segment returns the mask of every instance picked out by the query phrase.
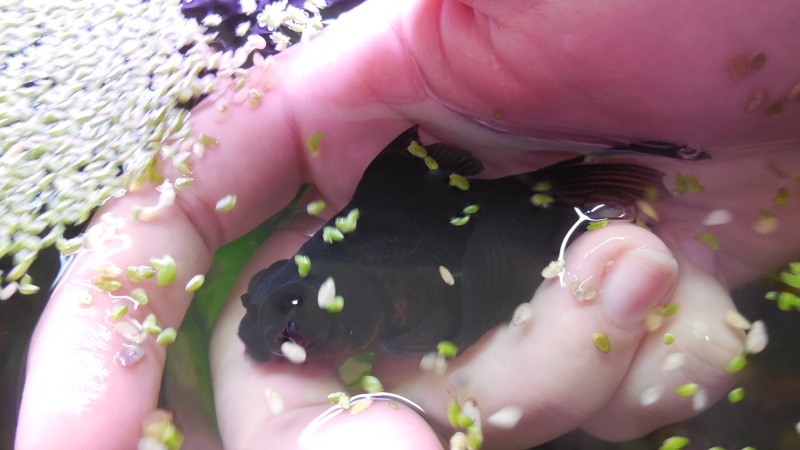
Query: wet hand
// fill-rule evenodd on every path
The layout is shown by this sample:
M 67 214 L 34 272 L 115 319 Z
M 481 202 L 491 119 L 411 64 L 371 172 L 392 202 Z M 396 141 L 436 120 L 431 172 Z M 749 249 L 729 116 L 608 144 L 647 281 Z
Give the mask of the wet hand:
M 112 362 L 125 341 L 104 318 L 113 301 L 108 295 L 94 292 L 92 308 L 82 308 L 77 287 L 105 260 L 123 268 L 169 254 L 181 265 L 174 284 L 148 289 L 151 302 L 134 313 L 139 320 L 154 312 L 162 326 L 178 326 L 192 296 L 183 289 L 190 276 L 207 270 L 213 250 L 257 225 L 289 202 L 302 182 L 312 182 L 332 206 L 343 206 L 371 158 L 400 131 L 421 122 L 426 142 L 445 141 L 470 149 L 496 173 L 521 171 L 553 161 L 551 157 L 497 151 L 527 149 L 537 145 L 518 136 L 600 141 L 654 139 L 715 147 L 795 139 L 798 110 L 788 102 L 776 116 L 767 115 L 767 103 L 746 114 L 753 97 L 764 89 L 783 99 L 797 81 L 791 56 L 800 50 L 791 28 L 775 25 L 795 23 L 788 7 L 747 11 L 748 5 L 653 3 L 609 10 L 596 3 L 591 11 L 560 3 L 507 2 L 488 5 L 452 2 L 369 3 L 305 46 L 289 50 L 274 62 L 275 87 L 256 110 L 233 106 L 221 121 L 210 107 L 196 110 L 195 129 L 216 137 L 220 144 L 192 167 L 197 182 L 155 221 L 125 223 L 118 233 L 130 236 L 131 248 L 101 247 L 76 262 L 42 317 L 32 343 L 16 447 L 43 448 L 57 441 L 63 448 L 87 448 L 101 443 L 130 449 L 139 438 L 141 419 L 156 406 L 165 350 L 148 339 L 143 359 L 128 368 Z M 485 417 L 509 405 L 522 411 L 522 423 L 510 431 L 485 426 L 487 445 L 527 447 L 578 426 L 605 438 L 629 438 L 694 413 L 690 399 L 670 395 L 676 383 L 698 382 L 711 403 L 733 383 L 724 367 L 741 347 L 742 335 L 718 320 L 731 303 L 722 279 L 735 286 L 795 257 L 800 238 L 786 228 L 765 236 L 751 230 L 760 209 L 769 208 L 781 223 L 797 223 L 798 208 L 771 208 L 775 190 L 799 172 L 791 148 L 754 147 L 732 162 L 711 161 L 705 196 L 682 196 L 671 201 L 672 217 L 665 213 L 658 237 L 622 225 L 582 237 L 570 250 L 569 268 L 626 288 L 601 290 L 594 305 L 578 304 L 569 291 L 548 280 L 536 294 L 529 323 L 513 328 L 501 327 L 453 362 L 444 379 L 420 372 L 413 360 L 380 359 L 375 369 L 387 388 L 418 401 L 441 431 L 450 385 L 478 400 Z M 213 354 L 217 405 L 223 438 L 228 447 L 292 445 L 308 422 L 328 407 L 325 396 L 342 388 L 331 367 L 249 364 L 233 331 L 242 313 L 235 298 L 218 325 Z M 315 434 L 320 443 L 336 439 L 374 449 L 374 442 L 439 446 L 428 422 L 408 408 L 376 405 L 356 415 L 347 415 Z M 741 35 L 768 57 L 765 67 L 733 83 L 726 64 L 740 49 Z M 239 285 L 275 258 L 290 256 L 304 238 L 278 234 L 254 259 Z M 722 249 L 716 253 L 696 242 L 704 216 L 714 208 L 732 211 L 736 220 L 714 232 Z M 652 304 L 679 303 L 680 311 L 657 333 L 645 333 L 640 314 Z M 127 219 L 133 206 L 156 204 L 158 195 L 147 189 L 108 203 L 100 212 Z M 675 27 L 661 17 L 681 17 L 681 36 L 712 44 L 688 50 L 674 39 Z M 285 411 L 275 417 L 262 399 L 266 386 L 282 395 Z M 667 351 L 687 354 L 679 371 L 660 370 Z M 213 211 L 216 201 L 228 194 L 238 195 L 237 207 L 225 214 Z M 312 159 L 305 150 L 305 139 L 321 131 L 320 156 Z M 641 406 L 644 391 L 662 385 L 662 398 L 650 407 Z M 602 246 L 603 251 L 584 256 L 606 232 L 625 238 Z M 613 350 L 602 354 L 590 339 L 598 331 L 609 338 Z M 627 272 L 629 265 L 649 268 L 647 277 Z M 666 330 L 677 336 L 671 347 L 661 343 Z M 651 251 L 635 252 L 636 241 Z M 628 427 L 609 427 L 622 418 Z M 536 433 L 520 433 L 534 423 Z M 480 122 L 508 131 L 500 134 Z

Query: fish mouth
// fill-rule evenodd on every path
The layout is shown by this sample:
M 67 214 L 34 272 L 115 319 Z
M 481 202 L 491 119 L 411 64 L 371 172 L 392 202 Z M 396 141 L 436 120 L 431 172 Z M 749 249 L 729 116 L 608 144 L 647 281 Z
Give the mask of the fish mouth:
M 274 342 L 277 343 L 277 348 L 272 351 L 277 355 L 282 355 L 280 348 L 283 343 L 288 342 L 292 342 L 304 348 L 308 347 L 310 342 L 308 338 L 302 333 L 298 331 L 295 322 L 291 321 L 274 337 Z

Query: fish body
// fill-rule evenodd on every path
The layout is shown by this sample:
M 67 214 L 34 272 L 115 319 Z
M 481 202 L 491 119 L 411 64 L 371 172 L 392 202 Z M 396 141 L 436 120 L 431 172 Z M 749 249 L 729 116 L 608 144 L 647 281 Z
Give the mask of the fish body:
M 304 347 L 309 359 L 345 356 L 381 347 L 397 355 L 417 354 L 435 350 L 438 342 L 448 339 L 464 350 L 495 325 L 510 319 L 516 306 L 531 299 L 542 279 L 541 270 L 556 257 L 563 238 L 579 218 L 574 208 L 585 209 L 601 204 L 633 204 L 648 189 L 661 184 L 662 173 L 643 166 L 631 164 L 584 164 L 581 157 L 525 174 L 489 180 L 471 178 L 483 170 L 482 164 L 467 151 L 439 144 L 424 146 L 427 156 L 435 160 L 439 168 L 431 168 L 420 155 L 415 156 L 407 149 L 419 140 L 415 126 L 390 143 L 368 166 L 349 204 L 325 225 L 335 228 L 337 220 L 358 209 L 357 226 L 339 241 L 326 242 L 322 229 L 297 251 L 310 259 L 310 272 L 303 278 L 293 260 L 281 260 L 255 275 L 242 299 L 246 312 L 238 330 L 249 355 L 262 362 L 280 354 L 282 342 L 292 341 Z M 331 313 L 317 304 L 321 284 L 333 278 L 336 293 L 345 299 L 342 311 Z M 539 193 L 547 201 L 534 205 L 531 198 Z M 451 285 L 443 277 L 440 266 L 452 275 Z

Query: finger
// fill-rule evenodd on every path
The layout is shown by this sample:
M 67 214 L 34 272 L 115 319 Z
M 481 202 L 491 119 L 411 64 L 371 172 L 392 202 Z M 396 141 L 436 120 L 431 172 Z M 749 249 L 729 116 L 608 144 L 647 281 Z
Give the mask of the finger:
M 727 369 L 729 364 L 743 349 L 744 333 L 725 322 L 725 311 L 735 309 L 728 291 L 722 287 L 717 279 L 680 257 L 681 274 L 674 296 L 674 302 L 680 310 L 663 325 L 644 339 L 628 372 L 618 390 L 605 406 L 581 428 L 605 440 L 623 440 L 636 438 L 660 426 L 690 417 L 707 408 L 727 392 L 738 377 Z M 681 396 L 676 392 L 680 386 L 686 386 L 691 383 L 697 384 L 699 388 L 693 395 Z M 666 345 L 664 339 L 666 332 L 674 336 L 674 343 Z
M 237 334 L 239 322 L 245 313 L 237 297 L 245 291 L 249 280 L 254 273 L 279 259 L 291 257 L 299 246 L 307 240 L 307 235 L 290 230 L 280 230 L 256 253 L 234 289 L 234 296 L 220 317 L 212 338 L 211 355 L 218 420 L 222 438 L 226 448 L 264 448 L 267 442 L 269 448 L 346 449 L 357 448 L 405 448 L 438 449 L 442 446 L 428 424 L 414 411 L 401 403 L 377 402 L 360 412 L 343 411 L 314 427 L 308 427 L 332 406 L 327 401 L 328 394 L 346 390 L 335 367 L 330 362 L 295 365 L 283 360 L 275 360 L 261 364 L 254 362 L 245 355 L 244 346 Z M 282 408 L 277 408 L 269 401 L 282 403 Z
M 100 212 L 87 234 L 91 243 L 78 252 L 51 298 L 35 331 L 28 356 L 27 375 L 17 434 L 17 448 L 50 448 L 55 438 L 64 448 L 87 448 L 99 445 L 134 447 L 141 433 L 141 421 L 149 411 L 155 408 L 165 353 L 163 346 L 155 344 L 155 336 L 139 334 L 133 320 L 140 322 L 150 313 L 155 314 L 161 327 L 177 327 L 192 297 L 183 289 L 193 275 L 205 272 L 211 255 L 210 250 L 177 208 L 167 215 L 173 228 L 168 228 L 159 222 L 132 222 L 120 217 L 128 217 L 132 203 L 140 201 L 156 201 L 153 194 L 123 197 Z M 134 283 L 122 275 L 115 278 L 122 286 L 110 293 L 92 287 L 96 277 L 108 277 L 108 267 L 124 270 L 129 266 L 149 265 L 149 259 L 169 255 L 177 261 L 177 273 L 171 283 L 164 286 L 158 285 L 155 278 Z M 130 299 L 133 288 L 144 288 L 149 302 L 144 306 Z M 126 306 L 130 311 L 118 321 L 111 318 L 111 310 L 117 306 Z
M 520 422 L 509 432 L 490 425 L 483 425 L 488 448 L 520 448 L 543 442 L 574 428 L 608 400 L 622 379 L 644 333 L 643 319 L 650 307 L 668 301 L 675 281 L 677 267 L 664 244 L 651 233 L 632 225 L 618 225 L 586 233 L 572 244 L 566 256 L 565 286 L 556 279 L 545 281 L 533 297 L 530 320 L 518 326 L 500 325 L 452 362 L 444 379 L 431 374 L 421 375 L 415 361 L 376 365 L 378 373 L 391 388 L 422 404 L 437 421 L 446 425 L 446 405 L 454 396 L 460 403 L 469 398 L 474 398 L 484 418 L 507 407 L 519 408 L 522 413 Z M 579 302 L 568 285 L 573 279 L 585 283 L 584 287 L 593 287 L 598 291 L 595 299 Z M 594 333 L 604 334 L 611 343 L 611 350 L 605 354 L 594 345 Z

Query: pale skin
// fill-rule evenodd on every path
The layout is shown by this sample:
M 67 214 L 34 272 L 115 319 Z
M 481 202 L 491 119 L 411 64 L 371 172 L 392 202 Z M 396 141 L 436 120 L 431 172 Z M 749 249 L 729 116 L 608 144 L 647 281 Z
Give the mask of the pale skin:
M 798 140 L 799 101 L 787 100 L 776 117 L 765 114 L 766 104 L 750 114 L 744 109 L 755 92 L 766 90 L 772 101 L 785 97 L 800 80 L 797 1 L 764 4 L 714 1 L 599 2 L 453 1 L 369 2 L 307 44 L 289 50 L 274 61 L 275 86 L 256 110 L 234 106 L 222 122 L 207 108 L 194 114 L 195 129 L 216 137 L 220 144 L 193 165 L 196 181 L 164 215 L 150 222 L 127 222 L 122 230 L 135 245 L 121 253 L 101 250 L 79 260 L 46 309 L 32 342 L 16 448 L 134 448 L 142 418 L 156 406 L 165 351 L 148 341 L 145 358 L 130 368 L 112 362 L 122 339 L 110 332 L 102 313 L 111 302 L 105 294 L 94 295 L 95 316 L 85 314 L 69 287 L 83 272 L 106 258 L 121 267 L 145 264 L 149 258 L 170 253 L 180 265 L 174 285 L 147 288 L 152 302 L 135 313 L 139 319 L 154 311 L 165 326 L 179 326 L 190 300 L 183 287 L 193 274 L 206 272 L 215 249 L 248 231 L 286 205 L 302 182 L 313 183 L 332 214 L 347 202 L 364 168 L 375 154 L 410 124 L 421 123 L 425 143 L 442 141 L 472 149 L 486 164 L 489 177 L 528 170 L 553 161 L 553 153 L 521 153 L 523 141 L 478 124 L 487 121 L 517 136 L 601 141 L 650 139 L 698 143 L 719 152 L 697 175 L 708 189 L 703 195 L 677 197 L 664 205 L 655 235 L 631 225 L 617 225 L 584 235 L 572 244 L 566 256 L 568 274 L 597 283 L 598 298 L 581 304 L 555 280 L 546 281 L 535 295 L 530 322 L 516 327 L 499 326 L 451 364 L 444 379 L 417 370 L 418 360 L 380 357 L 375 370 L 387 389 L 419 402 L 439 431 L 448 429 L 444 412 L 454 391 L 461 401 L 473 396 L 485 417 L 512 403 L 524 412 L 520 424 L 509 431 L 485 425 L 486 448 L 527 448 L 578 427 L 604 439 L 632 439 L 664 424 L 694 415 L 690 400 L 670 395 L 677 384 L 700 383 L 712 402 L 724 395 L 736 381 L 724 368 L 742 347 L 743 335 L 722 322 L 723 311 L 732 307 L 728 290 L 800 255 L 800 235 L 788 224 L 765 236 L 751 230 L 760 209 L 771 209 L 782 224 L 799 223 L 797 145 L 763 145 L 770 142 Z M 226 448 L 294 448 L 305 425 L 327 408 L 326 394 L 343 389 L 333 367 L 324 364 L 252 363 L 234 332 L 244 311 L 234 297 L 218 322 L 211 353 L 219 428 Z M 343 415 L 323 426 L 304 443 L 309 448 L 442 448 L 431 426 L 408 407 L 378 403 L 358 415 Z M 253 258 L 234 291 L 237 298 L 253 273 L 277 259 L 291 256 L 307 237 L 287 229 L 276 234 Z M 733 82 L 726 67 L 732 54 L 768 55 L 763 69 Z M 149 188 L 108 203 L 101 211 L 127 219 L 132 204 L 154 205 L 157 195 Z M 642 321 L 647 309 L 672 302 L 680 305 L 680 312 L 656 333 L 646 333 Z M 735 222 L 711 230 L 700 223 L 709 210 L 731 209 Z M 262 394 L 267 386 L 280 393 L 287 407 L 280 416 L 270 413 Z M 662 359 L 674 350 L 688 353 L 687 363 L 678 371 L 662 372 Z M 640 405 L 641 392 L 657 383 L 665 386 L 665 395 L 652 406 Z M 320 157 L 310 158 L 303 141 L 319 130 L 323 133 Z M 213 211 L 217 200 L 230 192 L 238 196 L 237 207 L 225 214 Z M 714 231 L 722 249 L 715 253 L 695 240 L 703 231 Z M 781 185 L 790 188 L 790 205 L 772 209 L 771 198 Z M 590 339 L 598 330 L 610 338 L 612 351 L 603 355 Z M 58 374 L 86 373 L 86 361 L 93 363 L 90 381 L 69 379 Z M 668 349 L 661 341 L 666 330 L 677 337 Z M 97 346 L 82 344 L 86 335 L 99 336 Z M 744 150 L 730 147 L 758 143 Z

